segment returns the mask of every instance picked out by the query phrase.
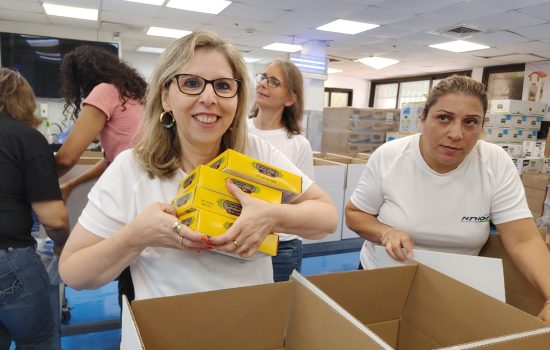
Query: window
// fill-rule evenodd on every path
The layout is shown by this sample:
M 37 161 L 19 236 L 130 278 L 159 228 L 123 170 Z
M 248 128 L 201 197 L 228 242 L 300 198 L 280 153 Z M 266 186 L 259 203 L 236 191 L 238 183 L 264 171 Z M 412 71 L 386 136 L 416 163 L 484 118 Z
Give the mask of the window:
M 383 80 L 372 81 L 371 92 L 369 102 L 369 107 L 380 108 L 399 108 L 402 103 L 425 101 L 430 89 L 440 81 L 445 78 L 454 74 L 471 76 L 471 71 L 461 71 L 459 72 L 450 72 L 432 75 Z
M 352 106 L 353 93 L 352 89 L 329 88 L 325 88 L 324 99 L 324 107 L 341 107 Z
M 400 84 L 399 93 L 397 104 L 399 107 L 404 103 L 425 101 L 430 88 L 430 80 L 422 80 L 418 81 L 404 82 Z
M 483 80 L 487 87 L 487 95 L 489 100 L 496 99 L 508 99 L 521 100 L 522 96 L 524 80 L 525 64 L 515 64 L 511 65 L 487 67 L 484 69 Z
M 397 99 L 398 89 L 398 83 L 393 83 L 391 84 L 380 84 L 376 85 L 375 89 L 376 89 L 375 93 L 374 108 L 395 108 L 396 103 Z

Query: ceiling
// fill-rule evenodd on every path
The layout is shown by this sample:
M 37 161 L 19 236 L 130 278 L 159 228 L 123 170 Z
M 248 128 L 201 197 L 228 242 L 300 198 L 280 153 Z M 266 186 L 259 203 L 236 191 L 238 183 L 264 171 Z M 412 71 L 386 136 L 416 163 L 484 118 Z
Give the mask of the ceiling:
M 329 67 L 343 70 L 342 75 L 372 80 L 459 70 L 498 65 L 550 60 L 550 1 L 530 0 L 279 0 L 237 0 L 217 15 L 206 14 L 118 0 L 51 0 L 51 3 L 99 9 L 99 21 L 86 21 L 46 15 L 41 0 L 0 0 L 0 31 L 62 36 L 70 38 L 120 41 L 123 53 L 135 52 L 138 46 L 166 47 L 173 39 L 148 36 L 144 34 L 150 25 L 191 31 L 201 28 L 213 29 L 240 48 L 244 55 L 261 58 L 260 63 L 287 56 L 281 53 L 260 48 L 273 42 L 305 44 L 313 40 L 322 42 L 330 59 Z M 456 39 L 437 33 L 461 24 L 479 30 L 467 40 L 490 46 L 490 48 L 466 53 L 452 53 L 427 46 Z M 380 27 L 354 35 L 348 35 L 316 30 L 315 28 L 337 19 L 342 19 L 379 24 Z M 401 63 L 381 70 L 374 69 L 353 60 L 369 56 L 378 56 L 396 59 Z

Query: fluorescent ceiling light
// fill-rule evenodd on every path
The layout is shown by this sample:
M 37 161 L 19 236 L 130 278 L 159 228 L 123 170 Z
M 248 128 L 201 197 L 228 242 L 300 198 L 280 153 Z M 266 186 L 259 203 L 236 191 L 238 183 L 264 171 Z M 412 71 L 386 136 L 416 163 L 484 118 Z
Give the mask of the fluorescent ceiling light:
M 379 70 L 398 63 L 399 62 L 398 60 L 379 57 L 365 57 L 367 58 L 362 58 L 357 60 L 362 63 L 371 67 Z
M 339 73 L 343 72 L 343 70 L 339 69 L 332 68 L 328 68 L 328 71 L 326 71 L 330 74 Z
M 213 14 L 217 14 L 224 10 L 228 6 L 232 3 L 231 1 L 219 0 L 170 0 L 166 6 L 172 8 L 190 11 L 206 13 Z
M 141 52 L 151 53 L 160 54 L 165 50 L 165 48 L 141 46 L 137 48 L 136 51 Z
M 299 45 L 288 44 L 282 43 L 274 43 L 261 47 L 264 49 L 277 51 L 290 52 L 294 52 L 302 50 L 302 47 Z
M 348 34 L 355 34 L 378 27 L 380 25 L 353 21 L 339 19 L 316 28 L 318 30 L 334 32 Z
M 92 9 L 76 7 L 67 6 L 44 3 L 43 6 L 45 10 L 46 14 L 50 15 L 74 18 L 97 21 L 98 17 L 98 9 Z
M 456 41 L 448 42 L 440 44 L 430 45 L 430 47 L 459 53 L 490 48 L 489 46 L 484 45 L 471 42 L 462 40 L 458 40 Z
M 155 5 L 159 6 L 163 4 L 165 0 L 125 0 L 125 1 L 141 3 L 146 4 Z
M 156 36 L 168 37 L 173 38 L 180 38 L 192 33 L 191 31 L 172 29 L 168 28 L 154 27 L 150 27 L 148 31 L 147 30 L 147 35 Z
M 257 62 L 261 60 L 260 58 L 250 57 L 243 57 L 245 62 L 248 63 L 253 63 Z

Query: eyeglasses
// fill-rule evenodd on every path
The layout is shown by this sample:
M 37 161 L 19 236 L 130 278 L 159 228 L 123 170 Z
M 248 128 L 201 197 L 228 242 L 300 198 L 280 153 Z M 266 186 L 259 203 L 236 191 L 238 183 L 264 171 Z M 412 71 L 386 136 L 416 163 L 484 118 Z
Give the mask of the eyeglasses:
M 255 77 L 256 84 L 264 80 L 267 80 L 267 85 L 270 87 L 275 88 L 281 85 L 281 81 L 276 78 L 272 76 L 269 76 L 269 77 L 264 73 L 257 73 Z
M 188 74 L 177 74 L 173 76 L 176 80 L 179 90 L 183 93 L 189 95 L 200 95 L 205 89 L 207 84 L 211 84 L 216 95 L 223 98 L 233 98 L 238 92 L 240 84 L 240 80 L 229 78 L 220 78 L 212 80 L 208 80 L 196 75 Z

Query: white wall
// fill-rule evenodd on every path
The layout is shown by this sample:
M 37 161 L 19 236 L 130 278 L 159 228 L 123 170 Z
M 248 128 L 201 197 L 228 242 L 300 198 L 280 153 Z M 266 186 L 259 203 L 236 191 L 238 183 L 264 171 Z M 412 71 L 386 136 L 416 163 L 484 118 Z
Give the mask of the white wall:
M 353 97 L 352 106 L 358 108 L 363 108 L 368 106 L 368 102 L 370 93 L 371 84 L 369 80 L 340 75 L 341 74 L 329 74 L 328 79 L 324 83 L 324 88 L 336 88 L 353 89 Z

